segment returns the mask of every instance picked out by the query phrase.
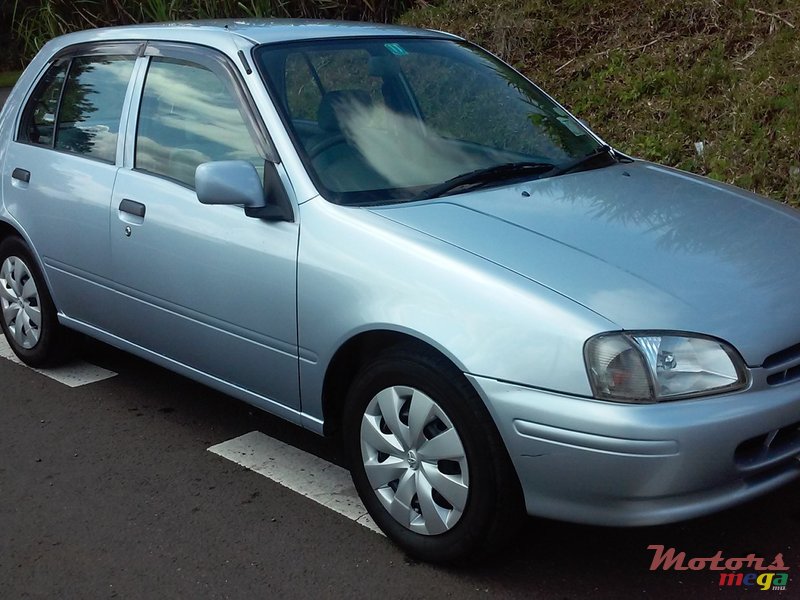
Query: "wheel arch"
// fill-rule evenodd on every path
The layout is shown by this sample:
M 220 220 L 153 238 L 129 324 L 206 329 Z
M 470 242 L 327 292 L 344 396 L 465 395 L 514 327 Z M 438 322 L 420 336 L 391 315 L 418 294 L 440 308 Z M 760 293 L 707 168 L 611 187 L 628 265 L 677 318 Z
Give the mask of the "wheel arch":
M 325 436 L 336 436 L 341 429 L 343 410 L 347 393 L 357 372 L 369 358 L 388 348 L 401 345 L 419 349 L 422 352 L 433 352 L 452 364 L 454 368 L 463 374 L 464 368 L 458 364 L 458 361 L 431 342 L 406 332 L 384 329 L 377 329 L 360 332 L 354 335 L 341 345 L 328 364 L 323 381 L 322 394 L 323 432 Z
M 0 217 L 0 244 L 10 237 L 17 237 L 23 242 L 36 264 L 45 281 L 48 290 L 57 308 L 58 305 L 53 296 L 53 289 L 46 270 L 41 258 L 23 229 Z
M 6 239 L 13 236 L 19 237 L 25 241 L 27 245 L 28 244 L 27 240 L 18 229 L 6 221 L 0 219 L 0 244 Z

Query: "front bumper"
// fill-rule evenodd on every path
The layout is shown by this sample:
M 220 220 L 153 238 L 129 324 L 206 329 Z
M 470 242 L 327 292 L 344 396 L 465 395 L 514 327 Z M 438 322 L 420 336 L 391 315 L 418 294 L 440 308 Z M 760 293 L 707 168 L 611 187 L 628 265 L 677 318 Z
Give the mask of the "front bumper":
M 755 390 L 751 389 L 728 395 L 647 405 L 628 405 L 570 396 L 519 386 L 482 377 L 468 376 L 483 398 L 503 438 L 520 480 L 528 514 L 589 524 L 620 526 L 652 525 L 694 518 L 749 500 L 800 477 L 800 384 Z

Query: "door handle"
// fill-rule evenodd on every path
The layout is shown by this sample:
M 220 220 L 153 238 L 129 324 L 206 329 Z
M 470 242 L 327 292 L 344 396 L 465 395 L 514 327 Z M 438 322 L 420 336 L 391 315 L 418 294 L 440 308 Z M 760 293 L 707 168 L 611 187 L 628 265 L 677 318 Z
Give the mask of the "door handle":
M 25 183 L 30 183 L 30 172 L 24 169 L 20 168 L 15 168 L 12 173 L 12 178 L 21 181 Z
M 119 211 L 127 213 L 140 218 L 144 218 L 146 210 L 146 208 L 144 204 L 128 199 L 123 199 L 119 206 Z

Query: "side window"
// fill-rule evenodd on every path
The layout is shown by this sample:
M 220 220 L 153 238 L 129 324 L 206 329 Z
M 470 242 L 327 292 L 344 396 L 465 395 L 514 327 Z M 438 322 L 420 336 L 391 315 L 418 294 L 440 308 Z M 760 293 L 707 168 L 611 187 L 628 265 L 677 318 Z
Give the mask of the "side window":
M 139 113 L 134 168 L 173 179 L 193 188 L 196 167 L 205 162 L 223 160 L 250 160 L 263 176 L 264 161 L 259 152 L 239 107 L 238 99 L 222 78 L 212 71 L 201 65 L 184 61 L 157 57 L 151 60 L 143 91 Z
M 69 60 L 63 60 L 53 64 L 48 70 L 29 99 L 24 110 L 18 137 L 19 141 L 45 146 L 52 148 L 57 108 L 59 99 L 69 64 Z
M 59 113 L 55 148 L 114 163 L 123 103 L 135 60 L 133 56 L 93 56 L 74 59 L 68 75 Z

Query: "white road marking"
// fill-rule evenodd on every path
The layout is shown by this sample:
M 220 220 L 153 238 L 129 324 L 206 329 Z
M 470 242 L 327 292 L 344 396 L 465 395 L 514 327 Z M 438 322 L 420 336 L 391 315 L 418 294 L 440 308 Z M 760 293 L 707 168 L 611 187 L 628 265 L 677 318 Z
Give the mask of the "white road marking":
M 351 519 L 373 531 L 383 534 L 368 514 L 357 494 L 353 485 L 348 471 L 329 462 L 272 438 L 258 431 L 254 431 L 207 449 L 212 452 L 258 473 L 330 509 Z
M 114 377 L 117 373 L 102 368 L 82 361 L 75 361 L 58 367 L 46 369 L 31 369 L 72 388 L 93 383 Z M 11 349 L 4 335 L 0 334 L 0 357 L 10 360 L 15 363 L 25 366 L 17 357 Z

